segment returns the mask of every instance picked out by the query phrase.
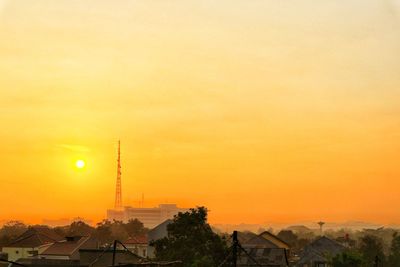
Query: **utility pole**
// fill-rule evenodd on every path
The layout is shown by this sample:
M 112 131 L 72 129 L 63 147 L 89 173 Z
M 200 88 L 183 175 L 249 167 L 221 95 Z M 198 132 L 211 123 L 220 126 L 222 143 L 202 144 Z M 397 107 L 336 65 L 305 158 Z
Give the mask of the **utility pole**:
M 233 262 L 233 267 L 237 267 L 237 259 L 238 243 L 238 238 L 237 233 L 238 235 L 237 231 L 234 231 L 232 236 L 233 240 L 233 247 L 232 245 L 233 253 L 233 258 L 232 256 Z
M 112 265 L 114 267 L 115 265 L 115 260 L 117 245 L 117 240 L 114 240 L 113 247 L 112 263 Z
M 374 267 L 379 267 L 380 260 L 377 254 L 374 261 Z

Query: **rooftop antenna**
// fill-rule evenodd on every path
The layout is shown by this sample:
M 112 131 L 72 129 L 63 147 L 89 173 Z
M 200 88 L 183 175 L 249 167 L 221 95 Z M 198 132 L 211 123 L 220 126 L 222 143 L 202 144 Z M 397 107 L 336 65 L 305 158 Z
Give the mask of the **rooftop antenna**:
M 143 209 L 144 205 L 144 193 L 142 193 L 142 199 L 141 204 L 143 205 L 141 205 Z
M 323 224 L 324 226 L 325 222 L 321 221 L 317 223 L 319 225 L 320 229 L 320 234 L 322 237 L 323 233 Z
M 120 148 L 120 139 L 118 142 L 118 150 L 117 169 L 117 174 L 116 185 L 115 204 L 115 209 L 121 209 L 122 207 L 122 197 L 121 178 L 121 167 Z

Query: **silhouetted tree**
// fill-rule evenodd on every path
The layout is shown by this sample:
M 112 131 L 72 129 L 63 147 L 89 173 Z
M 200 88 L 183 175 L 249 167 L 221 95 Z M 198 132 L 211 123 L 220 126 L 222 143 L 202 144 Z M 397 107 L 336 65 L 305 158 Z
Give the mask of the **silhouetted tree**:
M 62 237 L 64 237 L 68 235 L 68 232 L 70 227 L 69 225 L 67 226 L 58 226 L 53 228 L 54 232 L 55 232 Z
M 288 244 L 292 247 L 296 247 L 297 245 L 298 239 L 297 235 L 294 234 L 293 231 L 289 230 L 282 230 L 278 233 L 277 237 L 279 238 Z
M 361 267 L 363 263 L 363 258 L 361 254 L 355 251 L 347 251 L 340 254 L 339 254 L 332 259 L 332 266 L 335 267 Z
M 85 236 L 90 235 L 94 232 L 94 228 L 82 221 L 78 221 L 71 223 L 71 224 L 68 229 L 66 234 L 69 235 L 74 236 L 72 235 Z
M 397 234 L 397 231 L 393 236 L 392 243 L 391 241 L 391 246 L 389 258 L 389 266 L 392 267 L 400 267 L 400 235 Z
M 95 235 L 101 244 L 108 244 L 112 242 L 113 241 L 112 237 L 111 226 L 111 222 L 108 220 L 104 220 L 101 222 L 97 223 L 97 226 L 95 230 Z
M 1 229 L 0 230 L 0 247 L 5 245 L 9 243 L 20 235 L 27 230 L 27 227 L 23 222 L 19 221 L 10 221 L 6 223 L 5 223 Z
M 155 249 L 156 258 L 159 260 L 183 260 L 183 267 L 203 267 L 216 266 L 223 260 L 227 253 L 227 247 L 226 240 L 213 232 L 210 226 L 207 222 L 207 209 L 204 207 L 198 207 L 187 212 L 178 214 L 174 219 L 172 223 L 167 226 L 168 236 L 153 242 Z
M 125 230 L 130 237 L 138 236 L 146 234 L 148 231 L 148 229 L 144 227 L 143 223 L 137 219 L 131 219 L 125 224 L 124 225 Z
M 385 256 L 383 252 L 383 248 L 382 241 L 380 238 L 370 235 L 364 235 L 360 240 L 360 247 L 359 249 L 362 255 L 364 260 L 365 266 L 369 267 L 373 267 L 376 261 L 377 258 L 382 265 L 385 261 Z
M 126 229 L 125 224 L 121 221 L 114 220 L 111 225 L 111 235 L 113 240 L 118 240 L 122 242 L 123 242 L 129 238 L 129 235 Z

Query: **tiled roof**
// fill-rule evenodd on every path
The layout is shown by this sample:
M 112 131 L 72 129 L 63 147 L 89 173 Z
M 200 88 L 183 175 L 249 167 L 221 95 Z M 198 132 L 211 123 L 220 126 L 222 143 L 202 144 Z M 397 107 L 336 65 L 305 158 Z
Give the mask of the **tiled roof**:
M 326 261 L 329 257 L 335 256 L 345 250 L 345 247 L 343 246 L 339 243 L 335 241 L 324 236 L 319 238 L 310 244 L 305 247 L 303 252 L 299 261 L 299 263 L 303 264 L 308 262 L 312 260 Z
M 258 235 L 256 235 L 249 239 L 243 242 L 242 243 L 243 246 L 251 247 L 268 248 L 283 248 L 288 249 L 289 245 L 285 242 L 278 238 L 278 237 L 267 231 L 264 232 Z
M 242 253 L 240 255 L 239 260 L 240 264 L 246 264 L 244 265 L 250 264 L 254 265 L 256 263 L 250 258 L 256 259 L 257 263 L 270 266 L 288 266 L 288 262 L 286 253 L 285 249 L 281 248 L 245 248 L 245 250 L 250 254 L 251 258 L 246 255 Z
M 53 243 L 62 239 L 62 237 L 55 233 L 55 232 L 48 228 L 42 227 L 31 227 L 16 239 L 7 245 L 7 247 L 25 247 L 32 248 L 41 246 L 45 244 Z
M 42 255 L 62 255 L 69 256 L 71 255 L 78 249 L 91 237 L 87 236 L 84 236 L 86 237 L 76 237 L 71 240 L 63 240 L 55 243 L 51 245 L 45 250 L 40 254 Z
M 277 245 L 270 241 L 260 236 L 253 236 L 255 237 L 251 238 L 245 242 L 241 244 L 244 246 L 242 247 L 250 247 L 269 248 L 279 248 Z
M 282 248 L 286 248 L 286 249 L 290 248 L 289 244 L 288 244 L 284 241 L 275 235 L 267 231 L 265 231 L 258 235 L 264 238 L 269 240 L 275 244 L 279 247 Z
M 147 244 L 148 242 L 148 240 L 147 235 L 139 235 L 141 236 L 131 237 L 123 243 L 126 244 L 133 244 L 131 245 L 140 244 Z

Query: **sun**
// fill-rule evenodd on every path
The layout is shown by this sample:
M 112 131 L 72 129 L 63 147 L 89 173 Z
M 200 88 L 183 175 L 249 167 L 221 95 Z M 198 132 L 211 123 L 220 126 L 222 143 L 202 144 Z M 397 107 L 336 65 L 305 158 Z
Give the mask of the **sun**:
M 77 160 L 75 164 L 77 168 L 81 169 L 85 167 L 85 161 L 83 160 Z

